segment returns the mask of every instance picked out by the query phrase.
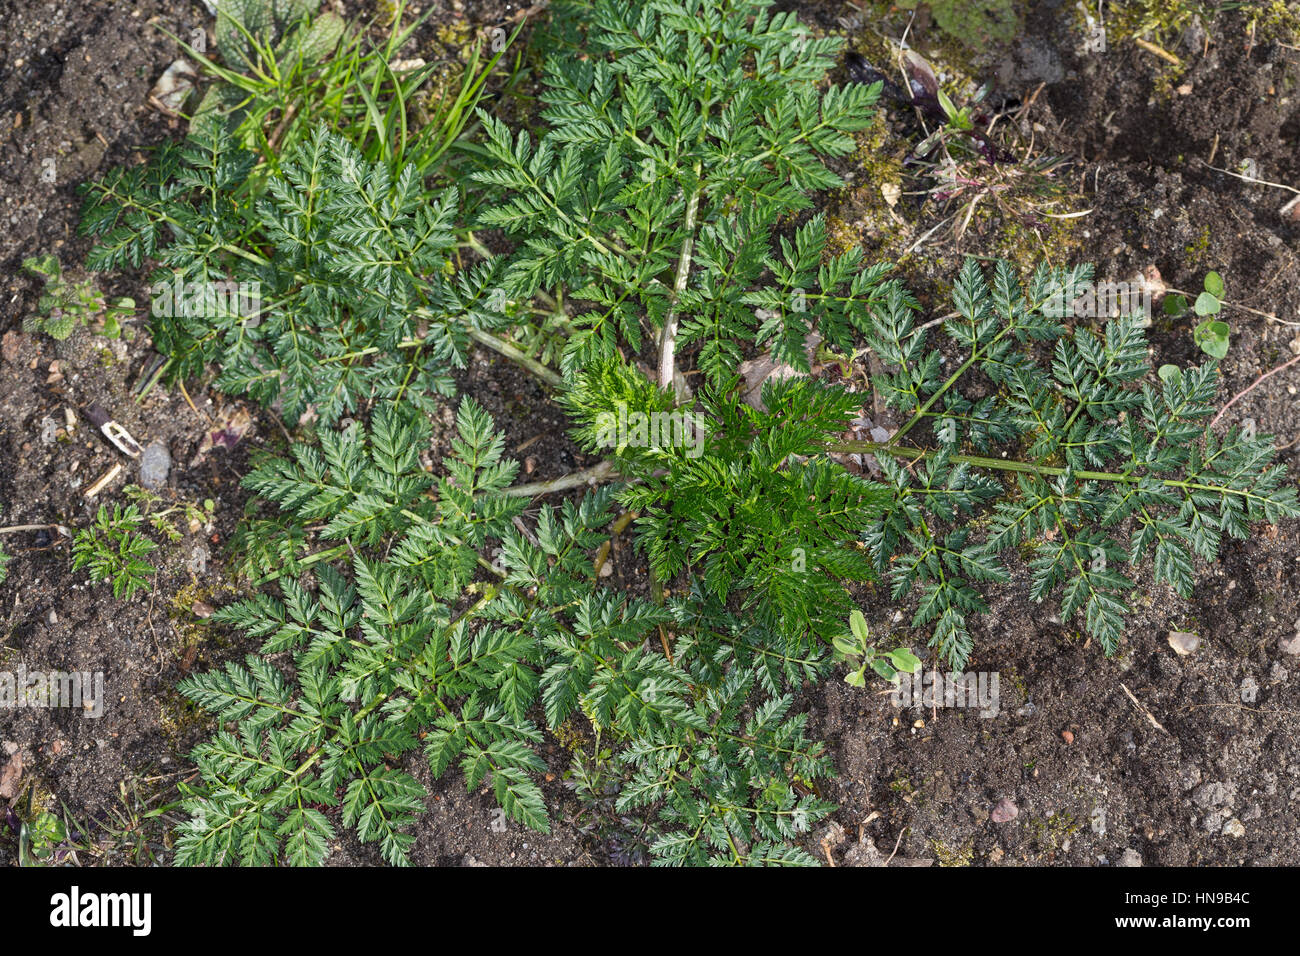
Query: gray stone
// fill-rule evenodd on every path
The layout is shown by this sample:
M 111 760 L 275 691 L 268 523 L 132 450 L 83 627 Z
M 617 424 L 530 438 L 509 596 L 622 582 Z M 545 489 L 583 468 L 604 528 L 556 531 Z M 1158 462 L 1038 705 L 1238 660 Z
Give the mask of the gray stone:
M 1090 816 L 1090 829 L 1099 836 L 1104 837 L 1107 831 L 1106 811 L 1104 807 L 1095 807 Z
M 1193 802 L 1204 810 L 1225 805 L 1231 805 L 1235 797 L 1235 786 L 1226 785 L 1222 782 L 1212 781 L 1197 787 L 1192 796 Z
M 206 544 L 199 542 L 193 547 L 187 563 L 188 569 L 195 574 L 205 574 L 210 556 L 210 552 Z
M 1009 797 L 1003 797 L 994 806 L 991 813 L 991 819 L 996 824 L 1002 824 L 1007 823 L 1013 820 L 1018 816 L 1019 810 L 1015 800 Z
M 836 848 L 844 842 L 847 837 L 844 827 L 837 822 L 832 821 L 825 829 L 818 839 L 818 844 Z
M 863 841 L 850 847 L 843 856 L 843 865 L 851 867 L 885 867 L 885 858 L 870 839 L 864 839 Z
M 172 466 L 172 458 L 166 445 L 160 441 L 153 441 L 145 448 L 140 458 L 140 483 L 145 489 L 155 490 L 163 486 L 166 482 Z

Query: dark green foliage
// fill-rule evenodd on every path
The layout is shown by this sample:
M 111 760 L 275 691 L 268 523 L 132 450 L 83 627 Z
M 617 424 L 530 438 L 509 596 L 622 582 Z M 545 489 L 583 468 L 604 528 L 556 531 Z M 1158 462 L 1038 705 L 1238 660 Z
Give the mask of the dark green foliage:
M 93 524 L 75 532 L 73 543 L 73 569 L 87 568 L 93 581 L 111 581 L 114 597 L 120 600 L 130 600 L 138 590 L 148 590 L 148 578 L 155 570 L 144 558 L 158 546 L 139 532 L 144 519 L 137 506 L 133 504 L 125 507 L 115 505 L 110 513 L 108 505 L 101 505 Z
M 576 753 L 568 779 L 662 864 L 813 864 L 806 835 L 829 811 L 814 782 L 834 770 L 793 705 L 797 692 L 848 658 L 851 685 L 920 666 L 903 631 L 871 638 L 857 605 L 873 580 L 917 604 L 912 621 L 948 665 L 962 669 L 973 652 L 970 620 L 1019 554 L 1036 601 L 1055 595 L 1109 653 L 1119 645 L 1136 565 L 1150 563 L 1156 584 L 1190 595 L 1197 559 L 1215 560 L 1223 537 L 1300 512 L 1268 437 L 1210 431 L 1216 366 L 1152 373 L 1136 316 L 1067 331 L 1050 310 L 1092 274 L 1039 268 L 1025 287 L 1009 265 L 962 267 L 940 351 L 915 321 L 919 303 L 858 249 L 834 250 L 810 194 L 840 182 L 821 160 L 850 153 L 880 88 L 820 88 L 838 41 L 817 38 L 764 0 L 601 0 L 557 4 L 557 31 L 587 54 L 552 56 L 542 80 L 543 130 L 537 137 L 485 113 L 476 174 L 436 197 L 413 166 L 369 159 L 342 137 L 319 129 L 277 158 L 263 185 L 247 180 L 253 161 L 217 123 L 88 189 L 85 230 L 99 239 L 91 263 L 106 269 L 157 258 L 169 283 L 256 283 L 261 299 L 252 316 L 207 298 L 154 315 L 154 337 L 182 376 L 219 362 L 218 387 L 319 418 L 319 440 L 258 461 L 244 483 L 257 497 L 235 539 L 250 577 L 279 579 L 279 595 L 253 594 L 215 617 L 261 643 L 258 654 L 186 680 L 182 689 L 219 724 L 194 754 L 202 780 L 187 789 L 180 863 L 321 864 L 342 826 L 404 864 L 425 797 L 412 764 L 491 790 L 506 820 L 548 830 L 540 741 L 561 727 Z M 432 439 L 430 423 L 473 339 L 517 361 L 553 387 L 581 448 L 608 458 L 593 474 L 618 481 L 555 506 L 529 507 L 500 433 L 472 399 L 461 403 L 454 436 Z M 652 572 L 645 596 L 603 586 L 595 558 L 634 519 L 635 545 Z M 814 379 L 808 353 L 822 343 L 845 369 L 867 348 L 885 365 L 869 395 Z M 888 442 L 845 442 L 841 435 L 878 398 L 903 421 Z M 513 245 L 497 257 L 456 219 L 467 186 L 482 225 Z M 780 368 L 753 395 L 739 363 L 762 353 Z M 873 454 L 884 480 L 866 480 L 840 464 L 845 453 Z M 522 352 L 510 339 L 561 357 L 562 377 Z
M 695 582 L 722 602 L 736 594 L 778 645 L 802 653 L 831 639 L 853 606 L 844 583 L 868 579 L 871 565 L 853 541 L 886 501 L 883 491 L 822 457 L 823 446 L 857 416 L 862 399 L 806 381 L 768 385 L 763 413 L 741 403 L 735 393 L 738 364 L 748 349 L 767 348 L 774 359 L 806 373 L 813 342 L 845 350 L 871 328 L 871 311 L 888 295 L 887 266 L 867 266 L 859 249 L 831 255 L 823 216 L 813 217 L 787 235 L 777 233 L 781 220 L 810 206 L 812 191 L 841 184 L 821 160 L 853 150 L 853 133 L 869 125 L 878 87 L 819 88 L 840 41 L 815 37 L 790 14 L 769 12 L 770 3 L 693 0 L 683 3 L 597 3 L 578 12 L 589 57 L 553 56 L 543 76 L 546 130 L 537 140 L 485 114 L 487 166 L 471 178 L 488 187 L 488 207 L 479 221 L 518 241 L 499 270 L 501 295 L 513 300 L 568 301 L 575 314 L 562 325 L 564 386 L 559 397 L 578 423 L 575 435 L 588 449 L 609 452 L 621 476 L 640 480 L 619 499 L 638 513 L 638 542 L 659 580 Z M 658 359 L 675 352 L 677 372 L 700 371 L 704 389 L 697 404 L 680 404 L 624 359 L 627 350 L 646 352 L 652 336 L 662 336 Z M 650 418 L 649 431 L 616 434 L 630 415 Z M 669 435 L 653 426 L 673 420 Z
M 1090 278 L 1090 270 L 1058 271 L 1040 267 L 1024 290 L 1008 264 L 998 263 L 990 280 L 969 259 L 952 292 L 959 317 L 943 324 L 962 361 L 957 371 L 941 381 L 938 350 L 928 350 L 901 296 L 892 295 L 869 342 L 895 371 L 877 378 L 876 386 L 891 405 L 911 417 L 890 443 L 874 449 L 894 489 L 894 503 L 865 536 L 879 570 L 891 576 L 895 598 L 921 589 L 913 626 L 934 628 L 932 643 L 952 666 L 960 670 L 971 652 L 968 616 L 987 609 L 978 585 L 1008 579 L 1003 557 L 1015 548 L 1026 552 L 1035 601 L 1059 591 L 1064 616 L 1082 615 L 1085 629 L 1111 654 L 1118 648 L 1132 582 L 1119 568 L 1151 560 L 1155 580 L 1190 598 L 1195 558 L 1215 560 L 1223 533 L 1243 539 L 1252 523 L 1299 515 L 1295 488 L 1286 483 L 1269 436 L 1248 437 L 1234 427 L 1222 438 L 1209 429 L 1218 377 L 1214 362 L 1183 371 L 1166 366 L 1157 385 L 1147 360 L 1145 336 L 1135 315 L 1110 321 L 1100 333 L 1079 326 L 1069 335 L 1042 313 L 1055 294 Z M 980 373 L 997 391 L 976 403 L 959 389 Z M 900 441 L 923 421 L 929 423 L 935 443 L 925 448 Z M 960 454 L 962 445 L 984 454 L 999 445 L 1013 449 L 1012 459 Z M 1034 342 L 1055 343 L 1047 361 L 1037 361 Z M 1016 473 L 1009 486 L 993 476 L 1001 470 Z M 989 507 L 987 518 L 971 520 Z
M 285 157 L 262 195 L 251 195 L 245 182 L 254 161 L 221 128 L 204 128 L 181 147 L 164 146 L 149 167 L 118 170 L 88 188 L 82 230 L 99 238 L 88 262 L 96 269 L 137 265 L 150 256 L 171 269 L 155 276 L 152 332 L 159 348 L 171 357 L 173 376 L 195 376 L 210 363 L 220 363 L 219 388 L 266 403 L 279 399 L 292 421 L 311 406 L 326 424 L 376 398 L 399 399 L 432 409 L 438 396 L 451 394 L 450 368 L 462 363 L 468 340 L 464 324 L 448 317 L 460 313 L 459 298 L 469 287 L 448 280 L 456 193 L 450 189 L 431 202 L 412 166 L 393 174 L 384 162 L 367 162 L 347 140 L 321 130 Z
M 845 155 L 855 147 L 850 133 L 869 126 L 879 87 L 818 88 L 841 41 L 814 37 L 790 13 L 769 13 L 767 0 L 691 0 L 681 3 L 597 3 L 584 13 L 586 58 L 559 54 L 548 60 L 543 80 L 547 131 L 537 140 L 483 113 L 489 166 L 472 177 L 490 187 L 496 200 L 480 221 L 520 240 L 503 271 L 502 290 L 511 300 L 561 288 L 581 306 L 566 341 L 562 363 L 566 374 L 613 353 L 621 341 L 640 351 L 647 329 L 656 333 L 674 316 L 681 320 L 677 347 L 699 346 L 698 365 L 714 386 L 732 376 L 746 342 L 757 342 L 805 369 L 804 341 L 812 330 L 838 346 L 861 328 L 882 269 L 863 269 L 856 249 L 822 265 L 825 229 L 817 218 L 772 257 L 772 237 L 779 218 L 810 206 L 809 192 L 841 184 L 819 157 Z M 769 310 L 772 317 L 759 321 L 754 306 Z M 774 275 L 755 289 L 769 267 Z
M 873 577 L 867 555 L 854 544 L 859 533 L 890 500 L 886 488 L 853 475 L 823 456 L 825 445 L 845 429 L 861 405 L 861 397 L 802 377 L 768 382 L 762 390 L 763 411 L 741 402 L 734 385 L 704 392 L 697 407 L 670 412 L 672 399 L 631 368 L 608 360 L 579 375 L 564 400 L 579 424 L 574 437 L 594 451 L 609 453 L 620 475 L 639 481 L 620 493 L 620 502 L 641 515 L 637 522 L 638 542 L 659 580 L 670 581 L 683 573 L 721 601 L 739 593 L 746 612 L 795 650 L 806 651 L 831 639 L 854 606 L 844 584 Z M 621 424 L 643 413 L 648 426 L 639 433 Z
M 806 779 L 827 773 L 827 762 L 778 688 L 816 672 L 818 656 L 791 659 L 757 641 L 719 609 L 708 623 L 693 624 L 689 605 L 665 608 L 596 588 L 590 554 L 605 537 L 612 502 L 609 490 L 539 512 L 533 528 L 515 526 L 525 502 L 502 495 L 518 468 L 501 458 L 502 441 L 481 409 L 468 400 L 461 407 L 453 455 L 436 481 L 420 467 L 417 451 L 429 442 L 423 418 L 384 406 L 368 431 L 357 425 L 322 437 L 321 449 L 295 445 L 293 460 L 265 460 L 245 482 L 300 524 L 323 522 L 320 539 L 344 543 L 353 556 L 349 567 L 315 561 L 312 588 L 285 576 L 280 599 L 259 595 L 222 609 L 215 618 L 262 641 L 260 654 L 184 681 L 181 689 L 219 721 L 218 732 L 194 752 L 203 782 L 189 792 L 178 848 L 178 863 L 315 864 L 323 861 L 338 824 L 353 828 L 394 864 L 408 861 L 412 817 L 423 805 L 423 789 L 401 765 L 405 753 L 421 748 L 436 776 L 457 765 L 471 790 L 489 783 L 506 817 L 545 832 L 550 823 L 535 776 L 546 767 L 534 749 L 542 734 L 530 717 L 538 709 L 551 729 L 579 713 L 621 746 L 627 776 L 620 803 L 654 812 L 655 854 L 662 862 L 810 862 L 790 843 L 829 809 L 793 790 L 787 769 Z M 645 639 L 663 625 L 693 630 L 672 660 L 646 647 Z M 292 680 L 276 655 L 292 655 Z M 494 564 L 481 556 L 498 545 Z

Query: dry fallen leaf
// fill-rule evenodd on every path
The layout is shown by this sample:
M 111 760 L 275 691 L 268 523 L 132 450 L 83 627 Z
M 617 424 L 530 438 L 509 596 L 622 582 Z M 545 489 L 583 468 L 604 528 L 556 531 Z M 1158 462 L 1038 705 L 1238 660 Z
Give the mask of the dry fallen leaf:
M 764 410 L 761 400 L 761 389 L 769 379 L 782 380 L 790 377 L 806 375 L 787 364 L 777 362 L 769 351 L 759 356 L 741 363 L 738 369 L 743 380 L 743 400 L 753 408 Z M 806 348 L 810 366 L 822 339 L 819 334 L 813 333 L 808 336 Z
M 251 415 L 243 405 L 223 410 L 214 427 L 205 433 L 191 462 L 191 467 L 195 466 L 213 449 L 217 447 L 232 449 L 239 443 L 252 428 L 253 422 Z
M 150 92 L 150 101 L 162 111 L 171 115 L 176 115 L 193 89 L 196 76 L 194 67 L 184 57 L 176 60 L 166 69 Z
M 21 752 L 15 752 L 0 773 L 0 798 L 12 800 L 17 796 L 24 767 Z

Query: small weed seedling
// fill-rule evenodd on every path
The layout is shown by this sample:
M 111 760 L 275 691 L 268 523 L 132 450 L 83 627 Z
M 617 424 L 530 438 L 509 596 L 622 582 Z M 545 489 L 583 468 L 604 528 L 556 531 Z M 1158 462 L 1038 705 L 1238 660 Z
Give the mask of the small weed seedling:
M 175 543 L 183 539 L 184 533 L 176 524 L 177 519 L 184 520 L 187 530 L 193 532 L 209 524 L 216 506 L 212 499 L 205 499 L 201 504 L 181 499 L 174 504 L 168 504 L 161 495 L 137 485 L 127 485 L 123 490 L 124 495 L 143 509 L 143 514 L 152 528 L 170 542 Z
M 508 44 L 498 43 L 485 61 L 482 42 L 472 47 L 456 83 L 443 63 L 403 62 L 399 53 L 434 11 L 404 23 L 405 0 L 393 4 L 388 32 L 381 44 L 371 45 L 364 25 L 348 25 L 332 10 L 317 11 L 319 0 L 241 0 L 220 6 L 216 29 L 217 59 L 181 40 L 182 47 L 214 81 L 194 114 L 192 129 L 197 132 L 222 126 L 231 130 L 235 144 L 257 156 L 256 170 L 278 169 L 283 155 L 291 155 L 320 128 L 333 130 L 358 147 L 365 159 L 398 169 L 410 163 L 423 178 L 434 173 L 452 143 L 460 136 Z
M 1196 327 L 1193 334 L 1194 340 L 1203 353 L 1219 361 L 1225 357 L 1229 348 L 1231 329 L 1227 323 L 1218 318 L 1225 304 L 1223 297 L 1224 283 L 1219 272 L 1209 271 L 1203 281 L 1204 288 L 1195 299 L 1193 310 L 1202 320 Z M 1182 315 L 1187 309 L 1187 300 L 1183 294 L 1174 292 L 1166 295 L 1162 308 L 1167 315 L 1174 316 Z
M 849 671 L 843 680 L 852 686 L 863 687 L 866 682 L 866 671 L 869 667 L 884 680 L 893 681 L 899 673 L 916 673 L 923 664 L 909 649 L 899 648 L 889 652 L 878 652 L 874 644 L 869 644 L 869 630 L 863 614 L 855 608 L 850 617 L 850 634 L 836 637 L 832 643 L 837 655 L 859 665 L 856 669 Z
M 915 108 L 926 134 L 905 159 L 904 170 L 918 181 L 918 191 L 955 210 L 951 217 L 954 238 L 961 238 L 981 203 L 997 209 L 1003 216 L 1037 231 L 1067 195 L 1059 174 L 1067 161 L 1062 157 L 1033 154 L 1031 141 L 1018 133 L 1018 122 L 1003 123 L 996 142 L 991 133 L 1001 117 L 982 102 L 989 87 L 982 87 L 960 108 L 942 87 L 931 65 L 912 49 L 898 49 L 898 65 L 908 78 L 906 100 Z M 878 74 L 863 57 L 852 55 L 849 62 L 849 78 L 870 81 Z
M 24 330 L 28 332 L 43 332 L 58 340 L 66 339 L 79 325 L 90 325 L 100 319 L 96 332 L 110 338 L 118 338 L 122 333 L 122 320 L 134 314 L 135 302 L 128 297 L 107 301 L 93 283 L 88 281 L 73 281 L 65 278 L 58 260 L 53 254 L 24 259 L 23 266 L 27 272 L 44 280 L 45 288 L 38 302 L 38 313 L 28 316 L 24 323 Z
M 101 505 L 94 522 L 89 526 L 75 532 L 73 540 L 73 569 L 88 568 L 93 582 L 111 581 L 114 597 L 120 600 L 130 600 L 136 592 L 149 587 L 148 577 L 156 570 L 143 559 L 158 546 L 139 532 L 144 518 L 135 504 L 124 507 L 115 505 L 110 513 L 107 505 Z

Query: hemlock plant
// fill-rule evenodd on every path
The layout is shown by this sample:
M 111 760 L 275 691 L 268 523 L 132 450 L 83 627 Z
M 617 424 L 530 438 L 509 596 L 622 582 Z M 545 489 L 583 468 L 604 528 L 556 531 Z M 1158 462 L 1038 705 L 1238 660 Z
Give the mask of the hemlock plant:
M 480 269 L 455 269 L 457 191 L 428 181 L 444 172 L 448 142 L 463 131 L 503 50 L 479 67 L 480 46 L 472 48 L 462 84 L 435 103 L 426 124 L 414 129 L 417 103 L 433 67 L 395 74 L 396 52 L 421 21 L 402 27 L 403 2 L 396 4 L 387 42 L 366 51 L 356 31 L 344 36 L 333 12 L 310 20 L 307 0 L 242 0 L 222 9 L 217 32 L 225 67 L 201 61 L 224 81 L 211 87 L 184 143 L 166 143 L 143 165 L 119 168 L 80 189 L 85 198 L 81 231 L 97 239 L 86 264 L 94 270 L 141 266 L 148 258 L 164 267 L 152 274 L 151 332 L 172 379 L 193 377 L 219 363 L 215 384 L 225 392 L 279 405 L 293 422 L 309 411 L 327 424 L 376 400 L 409 402 L 430 411 L 452 391 L 451 369 L 462 364 L 471 337 L 517 358 L 517 351 L 460 317 L 477 298 Z M 294 23 L 277 54 L 269 45 Z
M 501 457 L 503 440 L 480 407 L 465 399 L 446 476 L 436 481 L 419 466 L 418 451 L 429 439 L 424 417 L 389 405 L 377 413 L 369 434 L 359 424 L 315 447 L 295 445 L 292 460 L 267 460 L 249 476 L 248 485 L 303 522 L 327 520 L 321 538 L 342 541 L 355 556 L 346 570 L 318 562 L 315 593 L 286 576 L 282 600 L 261 595 L 225 608 L 217 616 L 263 640 L 261 655 L 182 682 L 182 690 L 226 727 L 194 752 L 203 783 L 184 803 L 192 818 L 179 829 L 178 863 L 319 864 L 340 823 L 379 845 L 387 861 L 404 863 L 414 839 L 408 828 L 423 805 L 422 785 L 392 764 L 406 751 L 421 749 L 435 777 L 456 764 L 472 789 L 488 781 L 507 817 L 546 832 L 550 821 L 535 777 L 547 767 L 535 751 L 542 735 L 534 713 L 552 730 L 578 713 L 622 742 L 620 812 L 652 807 L 655 858 L 664 863 L 813 863 L 792 841 L 833 808 L 795 784 L 830 772 L 822 745 L 809 741 L 784 682 L 824 671 L 823 655 L 794 660 L 774 650 L 770 638 L 706 598 L 656 605 L 596 585 L 591 553 L 607 534 L 612 496 L 606 489 L 556 508 L 544 505 L 530 531 L 514 526 L 527 502 L 504 494 L 519 468 Z M 645 641 L 650 631 L 668 625 L 680 634 L 671 660 Z M 266 658 L 292 652 L 293 681 Z M 495 563 L 482 557 L 490 540 L 501 542 Z
M 185 680 L 181 689 L 218 719 L 217 732 L 194 752 L 202 781 L 187 789 L 178 863 L 321 863 L 340 827 L 351 827 L 393 864 L 408 861 L 424 793 L 404 755 L 420 749 L 435 777 L 456 765 L 471 789 L 487 785 L 509 820 L 549 828 L 538 745 L 549 730 L 578 741 L 568 780 L 579 796 L 635 824 L 654 862 L 670 864 L 816 863 L 805 847 L 809 830 L 833 808 L 817 791 L 832 764 L 795 709 L 795 694 L 849 658 L 851 684 L 920 664 L 906 647 L 877 652 L 857 605 L 870 582 L 888 583 L 893 601 L 916 600 L 912 628 L 943 663 L 961 669 L 972 654 L 971 616 L 987 609 L 980 588 L 1026 566 L 1036 601 L 1054 594 L 1110 654 L 1120 644 L 1133 565 L 1189 596 L 1196 558 L 1215 559 L 1222 539 L 1300 512 L 1267 436 L 1210 432 L 1216 365 L 1153 374 L 1136 317 L 1069 331 L 1044 312 L 1091 272 L 1042 268 L 1023 282 L 1007 264 L 962 267 L 939 348 L 916 323 L 917 301 L 858 249 L 833 252 L 811 194 L 840 182 L 821 160 L 850 153 L 880 88 L 820 86 L 837 47 L 759 1 L 597 2 L 556 11 L 585 56 L 557 55 L 542 74 L 540 133 L 517 130 L 484 112 L 479 170 L 434 193 L 418 170 L 364 157 L 342 134 L 319 131 L 285 154 L 260 194 L 241 179 L 251 161 L 219 127 L 90 189 L 86 229 L 100 238 L 91 263 L 106 267 L 153 257 L 190 282 L 252 278 L 262 284 L 258 320 L 207 310 L 155 318 L 154 337 L 185 376 L 220 362 L 217 386 L 320 417 L 319 440 L 261 460 L 245 482 L 263 504 L 243 528 L 252 570 L 279 579 L 280 597 L 257 593 L 216 616 L 262 642 L 261 654 Z M 428 472 L 429 413 L 445 402 L 471 342 L 487 345 L 540 377 L 570 417 L 575 442 L 606 460 L 569 480 L 522 487 L 488 415 L 470 399 L 461 400 L 451 454 Z M 886 442 L 844 442 L 867 397 L 807 375 L 814 344 L 855 356 L 870 348 L 887 368 L 871 384 L 903 422 Z M 629 523 L 652 577 L 646 596 L 616 591 L 599 575 L 611 542 Z M 788 371 L 744 396 L 741 360 L 764 351 Z M 527 510 L 529 496 L 606 481 L 575 499 Z M 873 482 L 843 467 L 846 454 L 872 454 L 883 478 Z M 511 249 L 495 256 L 472 230 L 493 230 Z M 370 426 L 334 422 L 367 411 Z

